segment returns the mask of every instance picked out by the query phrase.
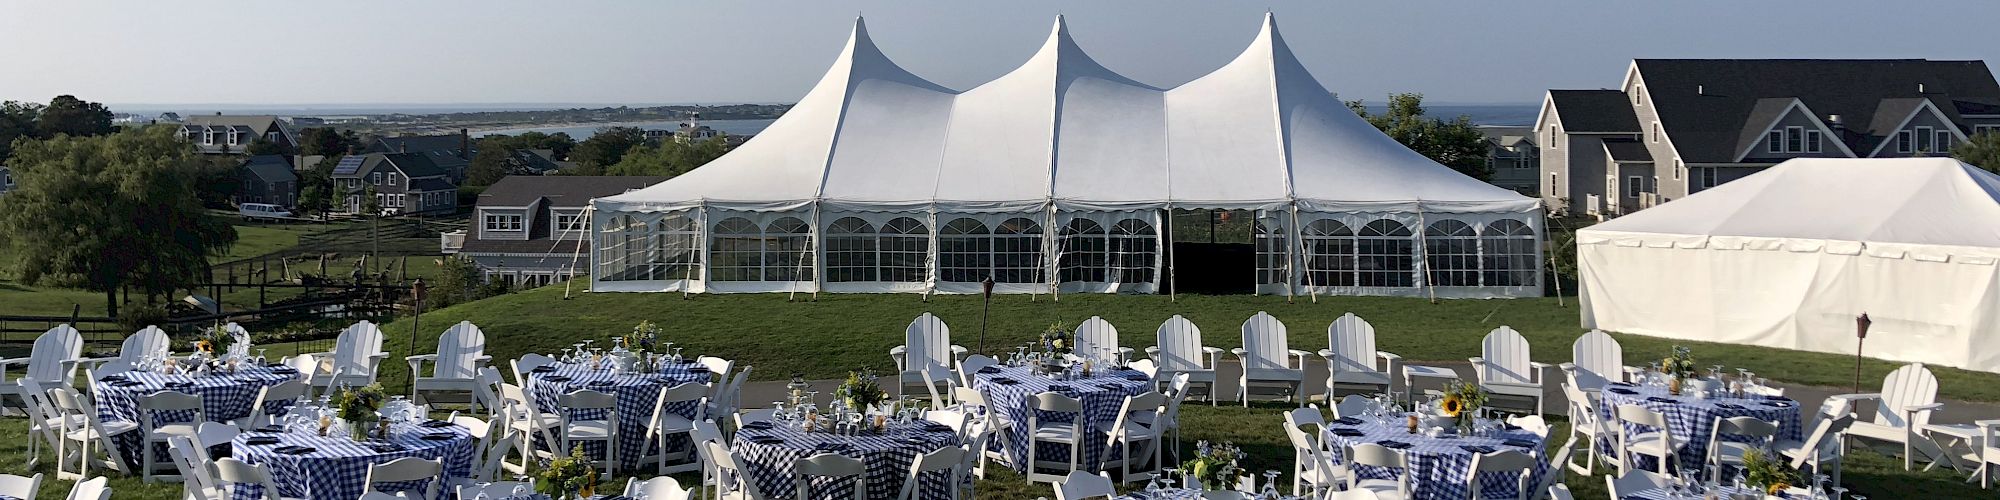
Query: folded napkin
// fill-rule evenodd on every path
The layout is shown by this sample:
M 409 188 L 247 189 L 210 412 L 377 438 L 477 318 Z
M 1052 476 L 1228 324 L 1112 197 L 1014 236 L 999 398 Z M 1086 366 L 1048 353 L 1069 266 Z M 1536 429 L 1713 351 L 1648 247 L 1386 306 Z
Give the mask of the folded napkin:
M 1793 406 L 1792 402 L 1785 400 L 1771 400 L 1762 402 L 1762 405 L 1780 408 L 1789 408 Z
M 1130 375 L 1123 377 L 1127 380 L 1134 381 L 1140 381 L 1140 382 L 1152 380 L 1148 377 L 1141 374 L 1139 375 Z
M 1653 397 L 1648 397 L 1647 401 L 1651 402 L 1671 404 L 1678 404 L 1679 401 L 1671 398 L 1661 397 L 1655 396 Z
M 1632 390 L 1614 387 L 1607 390 L 1614 393 L 1626 395 L 1634 395 L 1638 393 Z
M 456 435 L 449 433 L 435 433 L 431 434 L 423 434 L 419 439 L 435 441 L 450 440 L 456 438 Z
M 106 375 L 98 380 L 108 382 L 113 382 L 124 381 L 128 380 L 126 376 L 120 375 Z
M 598 387 L 609 386 L 614 384 L 614 382 L 609 380 L 597 380 L 588 383 L 589 386 Z
M 530 373 L 550 373 L 556 371 L 555 367 L 548 365 L 543 365 L 532 369 Z
M 1461 445 L 1460 448 L 1466 451 L 1478 454 L 1483 454 L 1495 452 L 1497 450 L 1490 446 L 1482 445 Z
M 1720 408 L 1735 410 L 1742 410 L 1747 409 L 1740 405 L 1735 404 L 1731 403 L 1717 403 L 1716 406 Z
M 559 376 L 552 376 L 544 378 L 543 380 L 548 382 L 557 383 L 567 382 L 572 380 L 572 378 L 565 376 Z
M 1607 385 L 1626 387 L 1631 387 L 1635 385 L 1627 382 L 1611 382 Z
M 931 432 L 956 432 L 950 427 L 943 424 L 933 423 L 922 425 L 922 429 Z
M 999 377 L 994 379 L 994 382 L 1004 385 L 1016 385 L 1020 383 L 1019 381 L 1009 378 Z
M 406 449 L 401 445 L 393 443 L 381 443 L 370 446 L 371 449 L 379 453 L 389 453 L 402 451 Z
M 833 452 L 843 451 L 852 447 L 848 443 L 833 442 L 815 444 L 814 451 Z
M 1115 383 L 1107 383 L 1098 383 L 1098 387 L 1103 389 L 1110 390 L 1120 390 L 1125 389 L 1123 385 Z
M 1508 439 L 1502 442 L 1508 446 L 1528 448 L 1534 448 L 1539 446 L 1539 444 L 1533 441 L 1521 439 Z
M 273 450 L 279 453 L 294 455 L 300 455 L 310 453 L 317 451 L 316 448 L 310 447 L 293 445 L 279 448 Z
M 284 428 L 274 425 L 272 426 L 266 426 L 253 429 L 252 432 L 263 433 L 279 433 L 284 432 Z
M 694 364 L 685 369 L 687 372 L 696 374 L 709 373 L 711 372 L 706 366 L 698 364 Z
M 1053 384 L 1050 386 L 1050 390 L 1058 392 L 1070 392 L 1074 390 L 1073 387 L 1066 384 Z
M 265 445 L 276 444 L 280 441 L 276 437 L 270 436 L 259 436 L 255 437 L 250 437 L 245 439 L 244 444 L 249 445 Z
M 165 387 L 190 387 L 195 385 L 195 383 L 191 381 L 172 381 L 161 384 Z
M 749 437 L 748 441 L 755 444 L 770 445 L 781 444 L 785 442 L 784 439 L 773 436 L 758 435 Z
M 1378 445 L 1392 449 L 1406 449 L 1413 446 L 1409 443 L 1392 440 L 1388 440 L 1377 443 Z
M 992 374 L 999 373 L 1002 371 L 999 367 L 993 366 L 987 366 L 979 369 L 976 373 L 983 374 Z
M 758 421 L 746 424 L 741 427 L 742 429 L 757 430 L 764 430 L 773 428 L 774 426 L 771 422 L 765 421 Z
M 1332 434 L 1344 437 L 1357 437 L 1365 435 L 1365 433 L 1359 430 L 1348 428 L 1335 428 L 1329 431 Z
M 1343 417 L 1334 420 L 1333 422 L 1345 425 L 1353 426 L 1354 425 L 1359 425 L 1363 423 L 1361 419 L 1354 417 Z
M 131 387 L 143 385 L 145 384 L 143 382 L 130 380 L 122 380 L 118 381 L 106 382 L 110 385 L 116 387 Z

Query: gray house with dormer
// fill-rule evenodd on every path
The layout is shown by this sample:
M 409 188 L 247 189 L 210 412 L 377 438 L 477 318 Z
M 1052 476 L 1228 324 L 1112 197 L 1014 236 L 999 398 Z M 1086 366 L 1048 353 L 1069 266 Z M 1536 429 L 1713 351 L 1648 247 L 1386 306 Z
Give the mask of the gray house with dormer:
M 364 205 L 363 199 L 369 187 L 373 188 L 382 215 L 446 214 L 456 211 L 457 185 L 450 177 L 450 172 L 431 160 L 431 153 L 372 153 L 344 157 L 336 165 L 332 176 L 337 191 L 343 195 L 334 210 L 345 213 L 362 213 Z
M 180 122 L 177 132 L 178 137 L 195 145 L 198 150 L 205 154 L 245 154 L 250 143 L 261 138 L 272 142 L 289 151 L 296 151 L 299 140 L 295 131 L 280 117 L 265 115 L 226 115 L 217 114 L 191 116 Z
M 512 175 L 503 178 L 482 192 L 475 207 L 471 226 L 458 252 L 472 259 L 487 279 L 503 281 L 515 286 L 539 286 L 588 274 L 590 243 L 586 212 L 592 199 L 620 194 L 664 181 L 669 177 L 645 176 L 572 176 Z
M 1552 212 L 1611 217 L 1663 203 L 1754 173 L 1788 159 L 1802 157 L 1868 158 L 1948 155 L 1952 147 L 1981 132 L 2000 132 L 2000 85 L 1983 61 L 1881 60 L 1762 60 L 1634 59 L 1617 89 L 1548 90 L 1533 131 L 1540 148 L 1542 198 Z

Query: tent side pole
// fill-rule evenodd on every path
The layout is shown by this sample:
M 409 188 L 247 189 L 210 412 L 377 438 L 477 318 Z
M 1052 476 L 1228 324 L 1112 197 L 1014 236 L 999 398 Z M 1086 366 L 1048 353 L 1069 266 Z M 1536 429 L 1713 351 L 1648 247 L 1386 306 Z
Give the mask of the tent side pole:
M 1174 241 L 1173 224 L 1173 208 L 1169 203 L 1164 210 L 1162 229 L 1163 240 L 1160 248 L 1165 254 L 1167 261 L 1167 278 L 1170 295 L 1170 302 L 1177 302 L 1178 288 L 1175 261 L 1178 253 L 1171 249 Z
M 1423 280 L 1423 286 L 1428 296 L 1430 304 L 1438 304 L 1431 267 L 1428 262 L 1427 225 L 1426 215 L 1420 202 L 1417 206 L 1418 223 L 1415 233 L 1417 237 L 1417 249 L 1418 259 L 1414 264 L 1419 266 L 1424 270 L 1420 273 Z

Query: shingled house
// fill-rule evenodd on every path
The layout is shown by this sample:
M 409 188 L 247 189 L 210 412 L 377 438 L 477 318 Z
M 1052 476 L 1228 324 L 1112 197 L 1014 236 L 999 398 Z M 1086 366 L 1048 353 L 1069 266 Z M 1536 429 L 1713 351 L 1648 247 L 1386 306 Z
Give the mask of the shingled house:
M 273 204 L 288 207 L 294 207 L 299 193 L 299 178 L 287 156 L 277 155 L 259 155 L 250 157 L 239 169 L 239 185 L 235 199 L 236 203 L 258 203 Z
M 285 121 L 276 116 L 262 115 L 218 115 L 201 115 L 189 117 L 180 123 L 177 136 L 195 145 L 203 154 L 244 154 L 250 143 L 260 138 L 268 140 L 287 150 L 295 150 L 298 143 L 297 135 Z
M 455 212 L 457 199 L 457 184 L 450 179 L 448 171 L 432 161 L 430 153 L 372 153 L 344 157 L 335 167 L 333 178 L 343 197 L 336 210 L 347 213 L 361 213 L 366 188 L 373 186 L 382 215 L 423 214 L 441 214 Z
M 1787 159 L 1801 157 L 1867 158 L 1947 155 L 1952 147 L 1980 132 L 2000 130 L 2000 86 L 1983 61 L 1884 60 L 1734 60 L 1634 59 L 1618 89 L 1548 91 L 1534 129 L 1541 155 L 1541 196 L 1552 210 L 1613 216 L 1673 200 L 1756 172 Z
M 513 175 L 501 179 L 480 194 L 472 221 L 472 227 L 459 250 L 460 254 L 471 257 L 486 277 L 521 286 L 537 286 L 587 274 L 589 255 L 588 221 L 585 212 L 593 198 L 615 195 L 665 181 L 667 177 L 637 176 L 563 176 Z

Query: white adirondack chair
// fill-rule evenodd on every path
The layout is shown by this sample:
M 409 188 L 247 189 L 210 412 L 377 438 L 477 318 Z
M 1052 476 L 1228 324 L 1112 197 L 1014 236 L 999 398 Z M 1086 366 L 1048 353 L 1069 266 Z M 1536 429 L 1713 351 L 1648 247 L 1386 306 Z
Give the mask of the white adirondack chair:
M 1918 457 L 1928 461 L 1934 461 L 1944 456 L 1942 450 L 1929 440 L 1919 434 L 1932 414 L 1944 406 L 1937 402 L 1938 383 L 1935 375 L 1921 363 L 1911 363 L 1892 372 L 1885 377 L 1879 393 L 1849 394 L 1831 396 L 1850 404 L 1861 401 L 1874 401 L 1874 417 L 1869 420 L 1856 419 L 1846 432 L 1850 442 L 1858 441 L 1868 444 L 1900 446 L 1906 471 Z
M 312 378 L 313 386 L 330 388 L 342 385 L 363 386 L 374 382 L 379 363 L 389 355 L 382 350 L 383 338 L 381 331 L 374 323 L 364 320 L 351 325 L 337 337 L 334 351 L 314 354 L 321 363 Z
M 1503 399 L 1531 400 L 1534 414 L 1539 415 L 1543 413 L 1543 372 L 1549 365 L 1530 360 L 1530 346 L 1526 339 L 1511 327 L 1502 326 L 1491 331 L 1483 340 L 1483 357 L 1470 358 L 1480 386 L 1491 395 L 1496 396 L 1495 401 Z
M 223 325 L 223 330 L 232 336 L 233 342 L 230 348 L 229 354 L 240 356 L 248 356 L 251 348 L 251 336 L 247 329 L 235 322 L 231 322 Z
M 124 338 L 121 347 L 117 360 L 134 363 L 147 356 L 163 357 L 171 352 L 171 341 L 168 335 L 156 326 L 148 326 Z
M 462 393 L 467 401 L 472 401 L 477 372 L 491 361 L 491 357 L 483 354 L 486 341 L 482 331 L 469 321 L 463 321 L 446 330 L 438 339 L 436 353 L 430 354 L 407 356 L 406 360 L 414 377 L 411 399 L 419 404 L 426 404 L 438 393 Z M 426 361 L 434 366 L 430 375 L 425 375 L 421 368 Z
M 927 394 L 927 391 L 910 392 L 911 387 L 921 388 L 925 386 L 926 371 L 931 380 L 944 381 L 953 378 L 951 367 L 956 364 L 956 358 L 967 351 L 964 347 L 951 344 L 949 328 L 942 320 L 927 312 L 919 316 L 906 328 L 904 345 L 895 346 L 889 352 L 900 372 L 900 394 Z
M 1559 365 L 1572 385 L 1585 391 L 1598 391 L 1608 383 L 1626 380 L 1626 374 L 1635 371 L 1623 365 L 1622 346 L 1614 338 L 1602 331 L 1593 329 L 1575 340 L 1572 347 L 1574 361 Z
M 1265 312 L 1261 311 L 1244 322 L 1241 328 L 1243 347 L 1230 350 L 1241 361 L 1242 375 L 1239 379 L 1238 394 L 1240 402 L 1247 408 L 1252 386 L 1277 386 L 1289 391 L 1289 397 L 1303 406 L 1305 401 L 1304 388 L 1304 372 L 1305 358 L 1309 353 L 1299 350 L 1288 349 L 1288 332 L 1283 323 Z
M 58 387 L 71 387 L 82 350 L 83 341 L 79 332 L 68 324 L 62 324 L 48 330 L 33 342 L 29 356 L 20 358 L 0 359 L 0 393 L 10 394 L 25 402 L 27 389 L 20 383 L 23 378 L 38 381 L 43 389 Z M 13 366 L 24 366 L 25 372 L 18 375 L 8 373 Z
M 1120 361 L 1129 359 L 1132 349 L 1120 347 L 1116 328 L 1107 321 L 1097 316 L 1092 316 L 1077 326 L 1075 330 L 1076 345 L 1074 351 L 1079 354 L 1093 354 L 1099 350 L 1116 355 Z
M 1401 357 L 1392 353 L 1376 350 L 1375 330 L 1371 324 L 1350 312 L 1339 318 L 1328 327 L 1329 348 L 1317 353 L 1328 362 L 1329 372 L 1327 383 L 1326 400 L 1331 404 L 1344 391 L 1363 393 L 1389 393 L 1391 385 L 1391 373 L 1397 373 Z M 1376 362 L 1379 358 L 1383 365 L 1378 369 Z
M 1221 349 L 1203 345 L 1200 328 L 1180 315 L 1174 315 L 1163 323 L 1156 331 L 1156 345 L 1145 350 L 1154 361 L 1157 368 L 1154 380 L 1172 380 L 1176 374 L 1187 374 L 1190 384 L 1201 384 L 1205 387 L 1208 401 L 1212 404 L 1216 402 L 1214 386 L 1216 382 L 1215 368 Z

